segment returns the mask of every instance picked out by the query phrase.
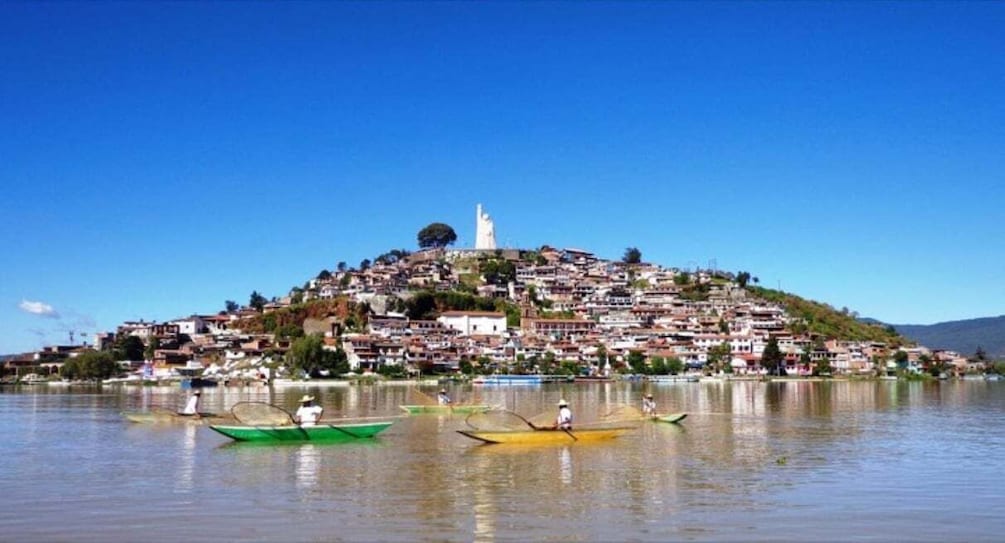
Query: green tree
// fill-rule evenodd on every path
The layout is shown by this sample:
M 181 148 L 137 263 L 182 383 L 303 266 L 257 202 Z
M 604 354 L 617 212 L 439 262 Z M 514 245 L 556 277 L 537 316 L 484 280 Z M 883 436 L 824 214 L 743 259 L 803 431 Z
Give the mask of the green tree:
M 684 286 L 690 284 L 690 277 L 686 272 L 682 272 L 675 275 L 673 279 L 675 285 L 680 286 Z
M 495 259 L 490 259 L 481 264 L 480 270 L 487 284 L 498 285 L 505 285 L 512 281 L 515 281 L 516 273 L 516 268 L 513 263 L 505 260 Z
M 638 248 L 634 247 L 629 247 L 625 249 L 622 259 L 624 263 L 631 264 L 638 264 L 641 262 L 642 254 Z
M 98 380 L 110 378 L 121 373 L 121 368 L 115 361 L 110 353 L 98 351 L 88 350 L 69 360 L 62 366 L 60 372 L 63 377 L 73 380 Z
M 598 344 L 596 353 L 597 359 L 598 368 L 602 370 L 607 363 L 608 355 L 606 347 L 602 344 Z
M 336 268 L 339 273 L 343 273 L 347 270 L 347 265 L 345 261 L 340 261 L 339 263 L 338 261 Z
M 463 375 L 474 375 L 474 366 L 466 355 L 462 355 L 459 361 L 459 369 Z
M 319 273 L 316 278 L 321 281 L 327 281 L 331 279 L 332 275 L 330 271 L 326 269 L 322 269 Z
M 712 372 L 718 372 L 724 370 L 726 365 L 730 363 L 731 347 L 726 341 L 719 344 L 708 349 L 707 365 Z
M 150 360 L 154 359 L 155 355 L 155 351 L 160 348 L 160 341 L 158 337 L 151 337 L 150 341 L 149 341 L 144 350 L 144 360 Z
M 784 360 L 784 356 L 778 345 L 777 338 L 771 337 L 766 345 L 761 357 L 761 366 L 767 370 L 772 375 L 784 375 L 784 370 L 783 365 Z
M 113 348 L 114 350 L 113 356 L 120 360 L 139 361 L 144 359 L 145 346 L 143 342 L 139 337 L 132 335 L 121 335 L 117 337 Z
M 296 338 L 303 337 L 305 333 L 302 327 L 294 323 L 288 323 L 283 325 L 276 327 L 274 332 L 277 338 Z
M 642 352 L 638 350 L 633 350 L 628 353 L 627 362 L 633 373 L 642 374 L 648 373 L 648 368 L 646 364 L 646 358 Z
M 676 357 L 672 357 L 667 360 L 666 364 L 667 368 L 669 374 L 673 375 L 677 375 L 681 374 L 684 370 L 684 365 L 683 361 Z
M 225 303 L 226 313 L 233 313 L 237 311 L 240 307 L 238 303 L 234 301 L 230 300 L 226 300 Z
M 897 365 L 899 369 L 904 369 L 907 367 L 909 360 L 909 356 L 907 352 L 903 350 L 897 350 L 894 354 L 893 358 Z
M 446 224 L 442 223 L 431 223 L 419 231 L 417 235 L 418 246 L 421 248 L 441 248 L 452 244 L 456 241 L 457 236 L 453 228 Z
M 655 356 L 650 359 L 650 370 L 653 375 L 665 375 L 668 373 L 668 369 L 665 357 Z
M 267 302 L 267 299 L 263 295 L 256 291 L 253 291 L 250 296 L 249 302 L 249 306 L 260 312 L 263 310 L 264 306 Z
M 335 376 L 348 372 L 349 368 L 347 356 L 342 349 L 338 348 L 334 351 L 325 348 L 322 337 L 319 333 L 295 339 L 286 355 L 286 359 L 292 369 L 297 372 L 302 372 L 312 377 L 320 377 L 323 371 L 328 371 L 330 375 Z
M 751 277 L 751 273 L 744 271 L 737 272 L 736 281 L 740 288 L 745 288 L 750 281 Z
M 371 261 L 368 259 L 362 259 L 359 265 L 359 269 L 360 271 L 364 271 L 368 270 L 371 266 Z

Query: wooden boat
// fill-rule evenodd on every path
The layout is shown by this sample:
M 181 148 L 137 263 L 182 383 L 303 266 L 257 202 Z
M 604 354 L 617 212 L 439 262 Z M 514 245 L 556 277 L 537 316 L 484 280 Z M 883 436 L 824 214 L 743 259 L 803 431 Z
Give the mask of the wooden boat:
M 686 413 L 671 413 L 673 414 L 659 415 L 654 415 L 649 418 L 654 421 L 658 422 L 673 423 L 677 423 L 681 421 L 688 416 Z
M 221 415 L 214 413 L 199 413 L 199 416 L 189 415 L 166 410 L 154 410 L 150 411 L 128 411 L 121 413 L 129 422 L 150 424 L 155 423 L 212 424 L 220 424 L 229 422 L 233 422 L 233 418 L 225 415 Z
M 492 407 L 488 405 L 464 404 L 458 405 L 400 405 L 399 407 L 404 411 L 410 414 L 449 414 L 453 413 L 462 414 L 467 414 L 488 411 Z
M 506 430 L 457 430 L 463 435 L 487 443 L 551 444 L 598 441 L 613 439 L 635 429 L 637 426 L 617 426 L 615 427 L 577 428 L 568 431 L 548 429 Z
M 262 442 L 289 442 L 304 441 L 334 443 L 345 442 L 363 439 L 370 439 L 393 424 L 393 421 L 381 421 L 377 422 L 351 423 L 332 424 L 323 422 L 315 426 L 285 425 L 281 426 L 223 425 L 210 425 L 210 429 L 237 441 Z

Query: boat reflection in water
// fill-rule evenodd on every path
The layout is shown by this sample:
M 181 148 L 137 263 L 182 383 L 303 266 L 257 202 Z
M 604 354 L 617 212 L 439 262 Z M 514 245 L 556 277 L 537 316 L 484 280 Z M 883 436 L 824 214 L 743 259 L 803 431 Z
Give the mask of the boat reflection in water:
M 570 485 L 573 481 L 573 470 L 571 452 L 567 445 L 559 450 L 560 477 L 563 484 Z
M 184 429 L 179 452 L 179 466 L 175 483 L 175 489 L 179 492 L 191 492 L 194 487 L 196 452 L 196 435 L 198 427 L 195 425 L 183 425 Z
M 320 450 L 318 446 L 311 444 L 300 445 L 297 451 L 295 457 L 296 464 L 295 473 L 297 487 L 301 489 L 310 489 L 316 487 L 318 483 L 318 478 L 320 458 Z

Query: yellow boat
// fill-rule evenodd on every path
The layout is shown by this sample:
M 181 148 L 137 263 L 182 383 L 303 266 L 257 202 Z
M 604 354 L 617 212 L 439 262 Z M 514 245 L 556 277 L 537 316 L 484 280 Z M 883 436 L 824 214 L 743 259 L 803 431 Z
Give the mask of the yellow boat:
M 502 443 L 509 444 L 513 443 L 528 444 L 568 444 L 578 442 L 588 442 L 614 439 L 637 428 L 637 426 L 618 426 L 614 427 L 576 428 L 571 430 L 543 429 L 511 430 L 457 430 L 463 435 L 487 443 Z

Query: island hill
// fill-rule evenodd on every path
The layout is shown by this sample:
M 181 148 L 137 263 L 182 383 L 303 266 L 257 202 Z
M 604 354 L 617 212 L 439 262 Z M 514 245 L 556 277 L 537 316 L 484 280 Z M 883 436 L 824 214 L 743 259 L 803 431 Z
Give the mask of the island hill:
M 605 376 L 617 373 L 648 374 L 818 375 L 957 374 L 984 370 L 981 363 L 949 351 L 935 351 L 909 343 L 890 326 L 859 321 L 853 313 L 756 285 L 759 281 L 749 273 L 705 269 L 685 270 L 644 262 L 638 248 L 627 248 L 621 260 L 606 260 L 582 249 L 542 247 L 537 250 L 448 248 L 457 237 L 449 226 L 435 223 L 419 232 L 420 251 L 393 250 L 349 268 L 343 261 L 271 301 L 254 291 L 246 307 L 228 300 L 226 310 L 214 315 L 195 315 L 166 322 L 125 322 L 113 333 L 97 334 L 94 349 L 77 346 L 52 346 L 28 359 L 22 356 L 6 361 L 32 364 L 42 374 L 60 372 L 70 378 L 106 377 L 117 371 L 113 360 L 128 360 L 162 376 L 195 360 L 208 367 L 207 374 L 225 378 L 326 377 L 372 373 L 392 377 L 435 374 L 528 373 Z

